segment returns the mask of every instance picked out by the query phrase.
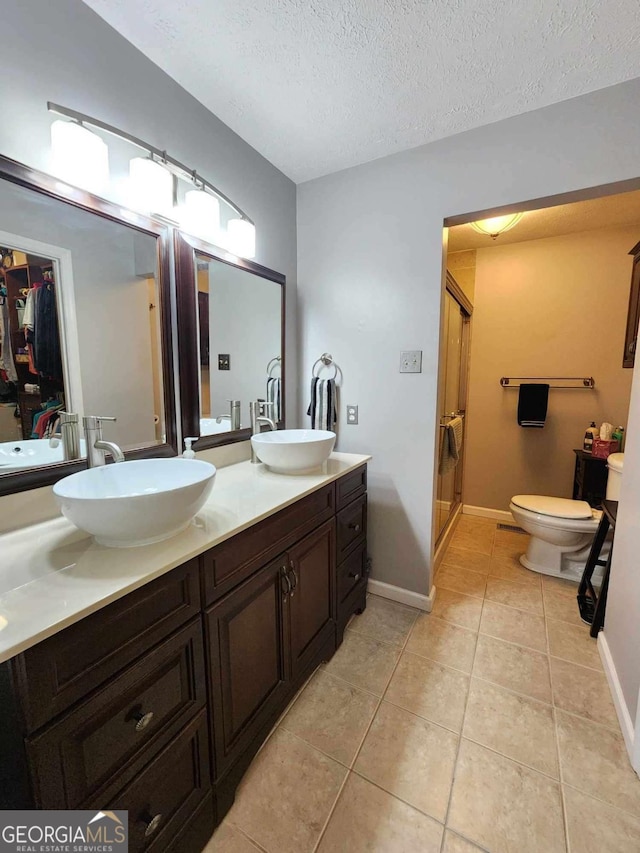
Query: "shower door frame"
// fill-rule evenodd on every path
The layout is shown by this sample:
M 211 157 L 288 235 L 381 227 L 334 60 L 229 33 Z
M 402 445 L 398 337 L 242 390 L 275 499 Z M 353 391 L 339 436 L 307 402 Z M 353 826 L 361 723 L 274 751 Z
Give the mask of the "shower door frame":
M 454 500 L 449 513 L 449 517 L 441 530 L 437 531 L 438 500 L 435 501 L 433 510 L 436 529 L 435 545 L 436 549 L 444 542 L 459 511 L 463 504 L 463 482 L 464 456 L 466 441 L 466 423 L 471 332 L 471 319 L 473 312 L 473 305 L 448 269 L 446 271 L 444 295 L 449 294 L 460 309 L 462 317 L 462 333 L 460 349 L 460 370 L 457 414 L 463 416 L 463 438 L 462 457 L 460 464 L 456 466 L 454 481 Z M 439 474 L 436 467 L 435 475 L 437 496 Z M 439 412 L 438 425 L 438 434 L 441 430 L 440 419 L 444 416 Z M 440 347 L 442 344 L 442 336 L 446 330 L 441 329 Z M 438 441 L 438 448 L 441 439 L 439 434 Z M 438 358 L 442 358 L 441 350 Z

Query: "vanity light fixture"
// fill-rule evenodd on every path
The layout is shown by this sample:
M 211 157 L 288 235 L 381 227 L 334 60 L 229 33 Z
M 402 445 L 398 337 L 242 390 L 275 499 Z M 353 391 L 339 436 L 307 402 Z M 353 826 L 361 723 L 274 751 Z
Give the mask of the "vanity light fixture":
M 191 234 L 211 242 L 219 242 L 220 233 L 220 207 L 219 200 L 203 188 L 190 190 L 186 192 L 181 218 L 181 226 Z
M 235 218 L 228 221 L 227 229 L 227 236 L 226 247 L 229 251 L 238 256 L 250 259 L 255 257 L 256 245 L 256 237 L 255 226 L 250 222 L 243 219 Z
M 106 144 L 99 136 L 88 129 L 80 121 L 70 121 L 56 120 L 51 125 L 52 167 L 55 176 L 68 183 L 98 194 L 107 186 L 109 178 L 108 149 Z
M 519 222 L 523 215 L 522 211 L 514 214 L 509 214 L 471 222 L 470 225 L 478 232 L 489 236 L 494 240 L 502 233 L 512 228 Z
M 55 126 L 79 127 L 95 139 L 104 149 L 104 165 L 100 169 L 95 165 L 88 171 L 95 177 L 100 173 L 103 179 L 100 183 L 94 182 L 90 186 L 78 176 L 78 155 L 65 149 L 63 141 L 76 131 L 55 131 L 59 138 L 54 145 L 64 148 L 62 155 L 70 166 L 75 163 L 76 169 L 55 173 L 70 183 L 97 193 L 107 185 L 108 179 L 107 147 L 103 140 L 82 125 L 88 125 L 125 141 L 145 151 L 147 156 L 134 158 L 131 162 L 130 171 L 136 210 L 160 215 L 176 223 L 180 217 L 180 226 L 197 236 L 217 244 L 239 256 L 249 259 L 255 257 L 255 225 L 245 212 L 206 179 L 167 153 L 132 135 L 100 120 L 48 101 L 47 108 L 51 112 L 64 117 L 69 121 L 55 120 L 52 126 L 52 142 Z M 171 206 L 175 200 L 173 177 L 188 182 L 197 189 L 186 191 L 185 201 L 180 210 Z M 220 202 L 226 205 L 238 216 L 229 220 L 227 232 L 220 228 Z M 168 181 L 165 175 L 160 174 L 159 169 L 168 174 L 172 182 L 171 202 L 166 206 Z
M 171 217 L 174 197 L 173 184 L 174 179 L 170 171 L 161 164 L 150 157 L 134 157 L 129 164 L 129 186 L 131 197 L 131 204 L 134 209 Z

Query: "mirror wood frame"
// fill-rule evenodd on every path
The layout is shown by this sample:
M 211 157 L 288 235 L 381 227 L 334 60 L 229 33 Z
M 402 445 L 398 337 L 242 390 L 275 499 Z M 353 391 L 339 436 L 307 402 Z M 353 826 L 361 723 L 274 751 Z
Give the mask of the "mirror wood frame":
M 250 428 L 200 437 L 200 419 L 201 406 L 199 380 L 200 367 L 198 349 L 199 332 L 197 296 L 197 255 L 235 267 L 281 285 L 281 375 L 283 394 L 281 419 L 278 424 L 279 429 L 284 427 L 286 414 L 285 371 L 286 366 L 285 349 L 286 276 L 254 262 L 240 258 L 191 235 L 175 231 L 175 252 L 178 340 L 182 436 L 199 436 L 198 440 L 193 446 L 195 451 L 248 440 L 252 434 Z
M 166 442 L 125 451 L 125 458 L 129 460 L 161 456 L 168 457 L 177 455 L 177 420 L 173 358 L 173 335 L 171 315 L 171 287 L 170 230 L 165 224 L 130 210 L 80 189 L 70 186 L 47 174 L 0 154 L 0 179 L 5 180 L 149 235 L 156 238 L 158 291 L 160 316 L 160 336 Z M 0 475 L 0 496 L 51 485 L 64 477 L 87 468 L 85 460 L 74 460 Z

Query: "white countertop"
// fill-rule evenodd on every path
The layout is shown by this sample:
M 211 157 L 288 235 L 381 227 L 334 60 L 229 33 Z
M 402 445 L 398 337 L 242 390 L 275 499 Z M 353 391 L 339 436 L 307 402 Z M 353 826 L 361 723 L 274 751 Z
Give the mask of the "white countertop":
M 103 547 L 62 517 L 0 535 L 0 663 L 10 658 L 269 516 L 369 461 L 370 456 L 334 452 L 318 473 L 296 476 L 288 476 L 272 473 L 264 465 L 241 462 L 218 469 L 215 484 L 208 501 L 187 530 L 164 542 L 141 547 L 122 549 Z

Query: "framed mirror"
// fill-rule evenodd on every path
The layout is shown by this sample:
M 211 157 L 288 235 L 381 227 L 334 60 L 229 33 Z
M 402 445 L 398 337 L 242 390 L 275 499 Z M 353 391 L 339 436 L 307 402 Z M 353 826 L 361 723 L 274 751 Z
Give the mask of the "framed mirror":
M 249 401 L 262 400 L 271 405 L 267 410 L 281 429 L 284 425 L 285 411 L 284 387 L 285 369 L 284 346 L 285 276 L 255 263 L 240 259 L 191 236 L 176 231 L 176 267 L 178 302 L 178 336 L 183 436 L 198 437 L 197 449 L 244 440 L 250 436 Z
M 117 421 L 105 425 L 105 438 L 118 444 L 128 458 L 175 454 L 177 441 L 170 316 L 168 230 L 163 225 L 74 188 L 7 158 L 0 157 L 0 495 L 48 484 L 86 466 L 82 419 L 86 415 L 111 416 Z M 70 451 L 67 442 L 61 442 L 61 424 L 67 412 L 78 416 L 79 445 Z

